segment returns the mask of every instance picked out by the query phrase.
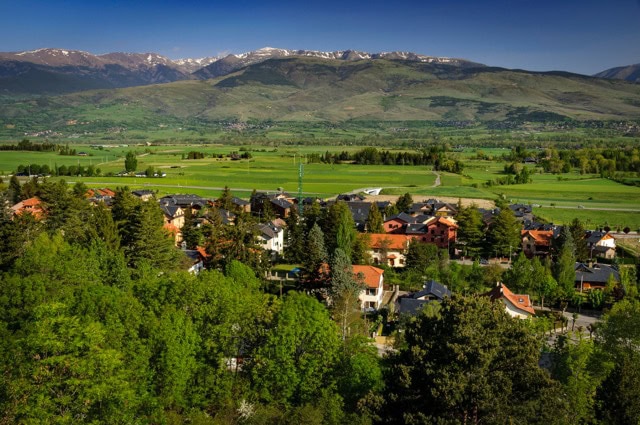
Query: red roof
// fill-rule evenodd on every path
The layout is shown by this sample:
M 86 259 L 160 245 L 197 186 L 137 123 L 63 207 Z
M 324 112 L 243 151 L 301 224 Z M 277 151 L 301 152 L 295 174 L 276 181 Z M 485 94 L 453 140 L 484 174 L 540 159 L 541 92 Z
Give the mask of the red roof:
M 501 299 L 503 298 L 509 301 L 512 305 L 521 310 L 529 313 L 533 315 L 535 311 L 532 306 L 529 295 L 515 294 L 511 291 L 503 284 L 499 282 L 495 288 L 485 295 L 489 296 L 493 300 Z
M 41 207 L 41 203 L 40 199 L 36 197 L 32 197 L 22 201 L 18 203 L 11 207 L 14 214 L 22 214 L 26 212 L 30 213 L 36 218 L 41 218 L 43 213 L 43 209 Z
M 198 246 L 196 246 L 196 249 L 200 255 L 204 258 L 206 258 L 210 257 L 209 253 L 208 255 L 204 247 Z
M 549 230 L 550 231 L 528 230 L 521 230 L 521 234 L 523 238 L 529 236 L 534 239 L 536 245 L 550 246 L 551 241 L 553 237 L 553 231 Z
M 384 270 L 372 266 L 364 265 L 353 265 L 352 267 L 354 275 L 362 274 L 364 277 L 364 283 L 370 288 L 379 288 L 380 279 L 384 272 Z
M 401 234 L 393 234 L 383 233 L 381 234 L 373 233 L 369 235 L 370 237 L 370 244 L 371 248 L 376 249 L 382 248 L 384 241 L 387 241 L 387 249 L 395 250 L 399 251 L 407 249 L 409 242 L 412 238 L 409 236 Z

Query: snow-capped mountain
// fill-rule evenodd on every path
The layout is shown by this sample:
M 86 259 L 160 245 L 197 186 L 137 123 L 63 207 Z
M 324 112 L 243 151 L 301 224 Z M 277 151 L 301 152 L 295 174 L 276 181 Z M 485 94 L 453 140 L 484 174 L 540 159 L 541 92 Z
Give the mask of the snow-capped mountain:
M 352 50 L 325 52 L 306 50 L 294 50 L 266 47 L 257 50 L 239 54 L 232 54 L 222 57 L 211 56 L 195 59 L 189 58 L 174 60 L 156 53 L 109 53 L 98 55 L 82 51 L 56 48 L 45 48 L 28 51 L 0 53 L 0 93 L 62 93 L 92 89 L 128 87 L 132 86 L 165 83 L 188 79 L 205 79 L 223 76 L 247 66 L 268 60 L 292 57 L 309 57 L 327 60 L 340 60 L 347 61 L 384 59 L 389 60 L 403 60 L 442 64 L 463 67 L 475 67 L 483 65 L 464 60 L 429 56 L 406 52 L 369 53 Z

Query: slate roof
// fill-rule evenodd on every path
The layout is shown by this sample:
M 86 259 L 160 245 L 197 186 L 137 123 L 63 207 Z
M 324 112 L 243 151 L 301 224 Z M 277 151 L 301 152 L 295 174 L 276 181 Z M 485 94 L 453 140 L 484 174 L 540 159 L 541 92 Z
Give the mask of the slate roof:
M 602 264 L 593 264 L 590 268 L 588 264 L 581 263 L 575 263 L 575 271 L 576 275 L 575 280 L 576 283 L 593 283 L 605 286 L 611 274 L 616 280 L 620 280 L 619 272 L 613 266 Z
M 282 231 L 282 229 L 278 227 L 271 224 L 256 224 L 254 227 L 259 233 L 262 237 L 268 240 L 278 237 L 278 233 Z
M 293 204 L 285 199 L 277 198 L 273 199 L 271 199 L 271 203 L 283 209 L 288 209 L 292 207 L 294 205 Z
M 197 195 L 189 194 L 176 194 L 174 195 L 168 195 L 160 199 L 160 203 L 169 204 L 173 204 L 178 205 L 182 207 L 193 206 L 198 206 L 202 207 L 206 206 L 206 200 Z
M 421 291 L 412 294 L 411 298 L 418 299 L 431 295 L 441 300 L 445 298 L 451 296 L 451 291 L 445 286 L 439 283 L 434 280 L 430 280 L 425 282 Z
M 164 214 L 169 217 L 174 218 L 178 216 L 178 212 L 181 208 L 180 206 L 173 204 L 160 204 L 160 207 Z
M 336 201 L 342 200 L 348 202 L 360 201 L 364 201 L 364 197 L 358 194 L 341 194 L 336 197 Z
M 249 205 L 250 205 L 250 202 L 236 197 L 232 197 L 231 202 L 235 205 L 242 207 Z
M 132 194 L 138 197 L 149 196 L 155 195 L 153 194 L 155 193 L 151 190 L 145 189 L 141 190 L 136 190 L 132 191 Z
M 428 230 L 428 228 L 427 224 L 421 223 L 413 223 L 411 224 L 407 224 L 405 228 L 405 234 L 409 235 L 410 234 L 426 234 Z
M 433 302 L 439 302 L 445 298 L 451 296 L 451 291 L 443 285 L 433 280 L 429 280 L 431 281 L 425 282 L 422 290 L 409 295 L 398 298 L 398 309 L 400 314 L 415 315 L 419 313 L 426 304 Z M 437 299 L 420 299 L 431 295 Z
M 608 232 L 596 231 L 592 231 L 587 234 L 587 243 L 589 246 L 597 244 L 599 242 L 608 235 Z M 609 236 L 610 238 L 614 238 L 610 235 Z
M 415 223 L 415 218 L 408 214 L 403 212 L 400 213 L 387 218 L 385 222 L 393 220 L 405 221 L 403 222 L 407 223 Z

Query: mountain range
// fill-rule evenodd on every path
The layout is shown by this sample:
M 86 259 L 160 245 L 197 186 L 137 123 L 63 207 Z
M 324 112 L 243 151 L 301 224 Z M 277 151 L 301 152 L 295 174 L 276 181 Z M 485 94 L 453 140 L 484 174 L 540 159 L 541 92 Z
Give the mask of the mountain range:
M 596 74 L 593 76 L 600 78 L 614 79 L 618 79 L 625 80 L 631 82 L 640 83 L 640 63 L 632 65 L 617 67 L 606 70 Z
M 197 59 L 185 59 L 173 60 L 155 53 L 112 53 L 97 55 L 81 51 L 60 49 L 38 49 L 33 51 L 0 53 L 0 94 L 61 94 L 93 89 L 118 88 L 155 84 L 194 79 L 208 79 L 226 75 L 244 67 L 272 59 L 292 57 L 305 57 L 345 61 L 386 59 L 445 64 L 464 67 L 475 67 L 484 65 L 464 60 L 429 56 L 406 52 L 369 53 L 351 50 L 331 52 L 324 52 L 305 50 L 291 50 L 266 47 L 258 50 L 236 55 L 232 54 L 222 57 L 208 57 Z

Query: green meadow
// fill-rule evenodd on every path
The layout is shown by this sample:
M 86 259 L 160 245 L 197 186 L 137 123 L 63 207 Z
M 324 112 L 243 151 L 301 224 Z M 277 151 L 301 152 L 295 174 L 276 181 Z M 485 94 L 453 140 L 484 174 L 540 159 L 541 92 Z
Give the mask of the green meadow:
M 232 188 L 237 196 L 247 198 L 252 190 L 275 191 L 281 188 L 292 194 L 297 194 L 299 182 L 299 164 L 304 163 L 302 190 L 305 196 L 331 197 L 337 194 L 373 187 L 383 187 L 383 194 L 398 195 L 408 192 L 417 200 L 429 197 L 475 198 L 492 200 L 501 197 L 513 203 L 533 204 L 538 216 L 556 223 L 566 223 L 577 217 L 594 227 L 603 226 L 640 228 L 640 188 L 622 184 L 595 176 L 570 173 L 560 175 L 542 174 L 533 168 L 532 184 L 484 187 L 483 183 L 500 177 L 504 167 L 504 162 L 473 159 L 471 150 L 456 154 L 464 161 L 465 167 L 463 174 L 440 173 L 440 186 L 433 187 L 437 177 L 429 166 L 368 166 L 364 165 L 309 163 L 310 154 L 321 154 L 327 151 L 360 150 L 362 146 L 231 146 L 219 144 L 166 145 L 159 146 L 136 145 L 100 148 L 84 145 L 71 145 L 79 152 L 86 152 L 89 156 L 62 156 L 55 153 L 0 151 L 0 171 L 4 175 L 14 172 L 19 164 L 71 165 L 95 166 L 103 172 L 101 177 L 64 177 L 69 182 L 82 181 L 90 187 L 112 187 L 124 186 L 157 190 L 159 194 L 176 193 L 192 193 L 207 197 L 217 197 L 224 186 Z M 151 167 L 167 174 L 165 178 L 119 177 L 114 176 L 124 169 L 124 155 L 132 149 L 138 154 L 138 172 Z M 227 154 L 249 152 L 252 159 L 234 160 L 212 156 Z M 184 159 L 190 151 L 203 152 L 207 158 L 194 160 Z M 505 149 L 482 149 L 487 155 L 500 156 Z

